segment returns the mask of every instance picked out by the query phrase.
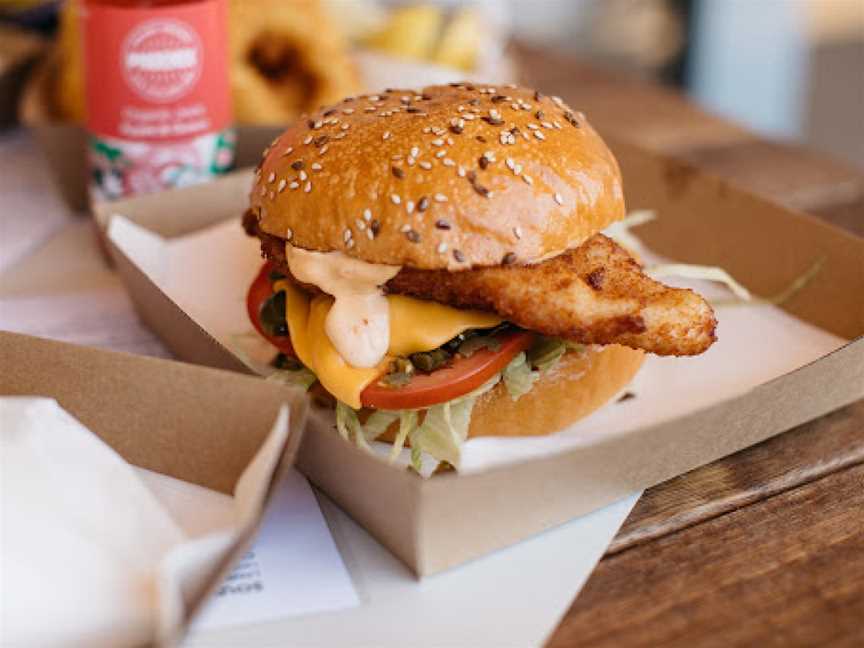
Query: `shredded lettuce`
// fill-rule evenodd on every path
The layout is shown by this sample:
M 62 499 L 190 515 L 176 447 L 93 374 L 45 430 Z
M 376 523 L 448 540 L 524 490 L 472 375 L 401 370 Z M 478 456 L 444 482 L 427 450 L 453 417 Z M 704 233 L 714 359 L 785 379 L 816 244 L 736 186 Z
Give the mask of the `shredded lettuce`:
M 604 233 L 625 248 L 634 252 L 640 253 L 644 250 L 644 246 L 640 239 L 630 231 L 633 228 L 652 221 L 657 218 L 656 212 L 649 210 L 634 210 L 623 219 L 608 226 L 604 231 Z
M 350 441 L 352 438 L 357 446 L 364 449 L 369 449 L 362 425 L 355 410 L 338 400 L 336 406 L 336 420 L 337 430 L 343 439 Z
M 398 412 L 383 410 L 375 410 L 366 421 L 363 427 L 364 435 L 367 441 L 373 441 L 383 434 L 390 425 L 392 423 L 400 417 Z
M 317 377 L 310 369 L 304 368 L 292 370 L 274 370 L 266 379 L 266 380 L 292 386 L 298 387 L 306 391 L 317 381 Z
M 503 373 L 503 381 L 508 392 L 513 401 L 517 401 L 522 396 L 528 393 L 532 389 L 535 382 L 539 379 L 540 375 L 539 371 L 532 370 L 531 365 L 528 363 L 526 354 L 522 351 L 508 364 Z
M 688 264 L 669 263 L 671 264 L 660 264 L 645 268 L 648 275 L 656 279 L 671 276 L 692 279 L 698 279 L 722 283 L 740 300 L 749 302 L 753 299 L 750 291 L 736 280 L 725 270 L 716 266 L 707 266 Z
M 463 398 L 456 401 L 447 402 L 429 408 L 421 425 L 409 436 L 412 448 L 412 465 L 419 471 L 422 467 L 422 453 L 426 453 L 438 461 L 445 461 L 455 466 L 459 465 L 461 453 L 461 446 L 467 438 L 471 413 L 478 397 Z M 415 450 L 420 454 L 415 457 Z
M 418 415 L 416 410 L 405 410 L 398 413 L 392 412 L 392 414 L 398 416 L 400 423 L 398 432 L 389 455 L 389 460 L 392 464 L 404 448 L 405 440 L 411 435 L 413 435 L 418 426 Z
M 540 337 L 527 352 L 527 359 L 530 365 L 542 372 L 547 370 L 559 362 L 561 358 L 569 349 L 567 342 L 559 338 L 544 337 Z

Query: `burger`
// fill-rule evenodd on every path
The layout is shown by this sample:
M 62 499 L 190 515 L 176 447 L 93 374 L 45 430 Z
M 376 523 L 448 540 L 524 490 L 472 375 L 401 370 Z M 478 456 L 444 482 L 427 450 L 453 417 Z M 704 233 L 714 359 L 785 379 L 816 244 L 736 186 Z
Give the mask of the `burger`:
M 694 291 L 664 285 L 646 275 L 638 260 L 602 231 L 626 216 L 621 174 L 614 156 L 584 116 L 558 98 L 515 86 L 457 83 L 346 98 L 291 126 L 264 151 L 243 221 L 247 233 L 258 238 L 266 262 L 249 290 L 248 309 L 253 325 L 279 352 L 278 364 L 286 371 L 300 371 L 334 400 L 338 432 L 362 447 L 377 439 L 392 442 L 394 456 L 407 446 L 417 469 L 425 457 L 458 468 L 460 446 L 468 437 L 543 435 L 561 430 L 619 395 L 642 365 L 645 353 L 686 356 L 702 353 L 714 342 L 716 321 L 710 305 Z

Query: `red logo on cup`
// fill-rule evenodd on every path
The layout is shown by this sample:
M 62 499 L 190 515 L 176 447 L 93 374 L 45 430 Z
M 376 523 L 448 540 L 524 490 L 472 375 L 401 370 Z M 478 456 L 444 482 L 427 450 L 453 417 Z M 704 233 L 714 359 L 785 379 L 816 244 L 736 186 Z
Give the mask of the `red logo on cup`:
M 199 79 L 203 65 L 203 50 L 198 35 L 188 24 L 179 21 L 158 19 L 143 23 L 129 34 L 123 45 L 123 65 L 124 77 L 128 85 L 143 98 L 155 102 L 171 102 L 188 93 Z

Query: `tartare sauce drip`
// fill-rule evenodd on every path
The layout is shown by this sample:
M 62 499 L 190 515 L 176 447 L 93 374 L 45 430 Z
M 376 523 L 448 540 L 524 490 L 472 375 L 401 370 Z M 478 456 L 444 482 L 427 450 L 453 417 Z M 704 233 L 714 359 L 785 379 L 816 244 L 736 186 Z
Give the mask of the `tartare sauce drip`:
M 390 343 L 389 310 L 388 303 L 380 288 L 400 271 L 401 266 L 373 264 L 349 257 L 338 251 L 324 253 L 299 249 L 286 242 L 286 259 L 292 275 L 297 281 L 314 285 L 335 299 L 325 321 L 325 332 L 337 351 L 347 363 L 356 367 L 367 368 L 376 366 L 385 356 Z

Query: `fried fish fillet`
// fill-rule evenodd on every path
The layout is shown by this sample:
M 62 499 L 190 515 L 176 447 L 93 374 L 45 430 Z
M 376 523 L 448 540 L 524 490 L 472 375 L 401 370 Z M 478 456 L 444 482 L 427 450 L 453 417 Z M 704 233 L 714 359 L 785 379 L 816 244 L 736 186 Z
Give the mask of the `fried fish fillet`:
M 386 291 L 445 303 L 458 308 L 470 308 L 493 311 L 505 319 L 526 329 L 587 344 L 618 344 L 662 355 L 695 355 L 703 352 L 714 342 L 716 322 L 713 311 L 703 298 L 691 290 L 669 287 L 646 276 L 637 261 L 611 239 L 601 234 L 596 234 L 581 246 L 539 264 L 502 266 L 459 272 L 414 270 L 405 267 L 386 286 Z
M 421 270 L 405 267 L 384 286 L 389 294 L 402 294 L 444 303 L 459 308 L 470 308 L 495 312 L 508 321 L 529 330 L 586 344 L 618 344 L 662 355 L 694 355 L 704 352 L 715 340 L 716 321 L 712 309 L 702 297 L 690 290 L 669 287 L 648 277 L 635 259 L 607 236 L 596 234 L 579 247 L 535 265 L 513 265 L 453 272 Z M 290 275 L 285 259 L 284 240 L 260 232 L 253 216 L 244 220 L 248 234 L 261 237 L 263 253 L 285 274 Z M 317 291 L 316 287 L 303 285 L 304 290 Z

